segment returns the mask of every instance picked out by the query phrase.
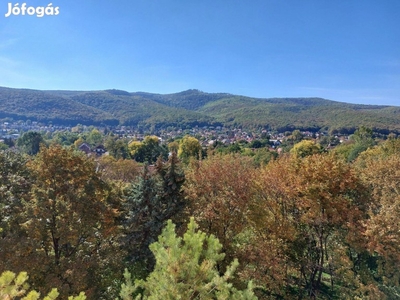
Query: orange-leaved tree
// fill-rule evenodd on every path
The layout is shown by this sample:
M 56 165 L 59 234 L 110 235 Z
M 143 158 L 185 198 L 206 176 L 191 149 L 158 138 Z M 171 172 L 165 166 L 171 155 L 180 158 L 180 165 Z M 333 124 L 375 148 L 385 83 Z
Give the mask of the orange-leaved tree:
M 186 181 L 184 185 L 184 190 L 188 204 L 188 214 L 194 217 L 202 230 L 209 234 L 214 234 L 219 240 L 223 246 L 223 250 L 226 254 L 226 260 L 219 264 L 220 271 L 223 271 L 226 266 L 226 262 L 232 260 L 235 256 L 241 261 L 246 254 L 245 244 L 247 244 L 249 224 L 247 217 L 251 205 L 253 190 L 253 181 L 257 170 L 253 167 L 251 158 L 234 155 L 215 155 L 201 161 L 192 161 L 186 173 Z
M 290 294 L 294 287 L 298 295 L 317 297 L 326 286 L 330 286 L 332 291 L 336 290 L 335 283 L 340 283 L 347 292 L 346 285 L 353 289 L 359 288 L 358 282 L 349 282 L 349 276 L 356 277 L 352 271 L 353 263 L 348 254 L 356 246 L 364 242 L 356 237 L 361 237 L 364 230 L 362 222 L 366 217 L 370 201 L 364 186 L 349 165 L 333 155 L 325 154 L 314 154 L 303 158 L 292 156 L 283 157 L 271 163 L 262 170 L 256 181 L 257 188 L 255 206 L 252 210 L 252 225 L 256 239 L 260 243 L 253 243 L 253 251 L 259 256 L 258 260 L 250 265 L 258 282 L 264 281 L 268 290 L 273 294 L 278 294 L 282 297 L 294 297 Z
M 83 291 L 90 297 L 96 298 L 107 295 L 107 291 L 112 292 L 115 273 L 113 267 L 120 263 L 115 238 L 118 232 L 115 220 L 118 212 L 113 209 L 113 193 L 109 186 L 101 180 L 95 169 L 94 163 L 78 152 L 58 146 L 51 146 L 47 149 L 43 147 L 37 156 L 27 164 L 32 176 L 32 186 L 29 200 L 26 204 L 24 214 L 25 221 L 22 225 L 26 238 L 23 243 L 13 246 L 20 269 L 29 272 L 33 288 L 43 292 L 50 287 L 57 287 L 62 297 Z
M 378 268 L 375 276 L 380 278 L 383 285 L 397 288 L 397 297 L 400 291 L 400 272 L 398 267 L 400 263 L 400 186 L 399 182 L 400 174 L 400 139 L 389 140 L 375 148 L 368 150 L 361 154 L 356 162 L 357 169 L 364 182 L 368 187 L 374 201 L 374 205 L 369 212 L 370 214 L 369 218 L 365 220 L 366 230 L 365 235 L 368 239 L 368 248 L 372 256 L 377 259 Z

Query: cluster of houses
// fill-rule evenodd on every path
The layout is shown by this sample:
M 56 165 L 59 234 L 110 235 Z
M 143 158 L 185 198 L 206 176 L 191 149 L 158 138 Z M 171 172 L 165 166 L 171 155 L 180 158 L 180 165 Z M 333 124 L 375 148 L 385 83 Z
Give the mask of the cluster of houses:
M 19 121 L 12 122 L 12 121 L 0 123 L 0 138 L 3 139 L 18 139 L 18 138 L 22 132 L 32 131 L 43 132 L 69 131 L 71 131 L 71 127 L 67 126 L 59 125 L 52 125 L 50 124 L 46 125 L 38 122 L 32 121 L 23 121 L 19 120 Z
M 107 152 L 104 146 L 105 145 L 99 145 L 95 147 L 91 148 L 87 143 L 83 143 L 77 148 L 81 151 L 87 154 L 88 155 L 92 155 L 101 156 Z
M 164 129 L 159 129 L 154 132 L 145 133 L 141 130 L 132 126 L 117 126 L 104 128 L 98 127 L 98 130 L 105 133 L 112 133 L 118 137 L 141 141 L 148 135 L 152 134 L 157 136 L 162 143 L 164 143 L 188 135 L 196 137 L 204 148 L 214 145 L 218 142 L 219 143 L 227 146 L 239 142 L 246 142 L 250 143 L 255 140 L 259 140 L 268 137 L 273 148 L 277 147 L 287 138 L 287 134 L 283 133 L 276 133 L 265 130 L 250 131 L 239 128 L 228 128 L 221 126 L 197 126 L 192 128 L 182 129 L 176 129 L 172 128 Z M 79 125 L 74 127 L 41 123 L 30 121 L 16 121 L 14 122 L 2 122 L 0 125 L 0 141 L 6 139 L 17 139 L 22 132 L 31 131 L 50 133 L 58 131 L 81 132 L 88 131 L 94 128 L 94 126 L 89 126 Z M 107 151 L 103 145 L 92 148 L 86 143 L 79 145 L 79 149 L 87 154 L 93 154 L 99 156 L 103 155 Z M 318 138 L 325 134 L 306 131 L 301 134 L 307 137 Z M 340 139 L 344 140 L 349 137 L 344 136 Z

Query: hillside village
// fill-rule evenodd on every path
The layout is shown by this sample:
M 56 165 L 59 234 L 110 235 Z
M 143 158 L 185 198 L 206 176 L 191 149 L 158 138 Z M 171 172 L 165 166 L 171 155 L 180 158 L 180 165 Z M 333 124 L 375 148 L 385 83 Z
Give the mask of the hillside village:
M 0 126 L 0 143 L 8 139 L 15 140 L 19 138 L 22 133 L 30 131 L 39 132 L 44 135 L 50 135 L 56 132 L 87 133 L 95 128 L 105 135 L 112 135 L 122 139 L 141 141 L 148 135 L 153 135 L 157 136 L 162 144 L 168 143 L 170 141 L 181 138 L 186 135 L 192 136 L 199 140 L 203 149 L 217 145 L 229 146 L 235 143 L 250 143 L 256 140 L 268 139 L 272 149 L 276 148 L 286 140 L 292 138 L 292 132 L 272 132 L 264 129 L 256 130 L 247 130 L 240 128 L 229 128 L 221 126 L 206 126 L 182 129 L 176 128 L 161 129 L 154 132 L 146 132 L 134 126 L 110 126 L 106 127 L 81 125 L 73 126 L 58 125 L 49 123 L 47 124 L 28 120 L 28 121 L 17 120 L 19 121 L 12 121 L 2 122 Z M 304 131 L 299 131 L 303 138 L 317 140 L 329 134 L 327 133 Z M 334 137 L 339 143 L 349 139 L 349 135 L 335 135 Z

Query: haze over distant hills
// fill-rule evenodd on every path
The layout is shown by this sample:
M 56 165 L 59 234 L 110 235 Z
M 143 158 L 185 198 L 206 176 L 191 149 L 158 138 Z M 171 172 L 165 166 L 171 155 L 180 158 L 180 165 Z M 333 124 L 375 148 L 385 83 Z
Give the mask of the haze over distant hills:
M 299 129 L 316 131 L 321 130 L 349 132 L 362 125 L 383 132 L 395 131 L 400 133 L 400 107 L 396 106 L 361 105 L 344 103 L 318 98 L 254 98 L 224 93 L 208 93 L 197 90 L 189 90 L 172 94 L 158 94 L 142 92 L 129 92 L 118 90 L 88 91 L 46 91 L 0 87 L 0 118 L 27 119 L 34 121 L 52 122 L 56 124 L 115 125 L 138 125 L 144 128 L 156 128 L 174 126 L 178 127 L 213 125 L 238 126 L 245 128 L 263 128 L 280 131 Z

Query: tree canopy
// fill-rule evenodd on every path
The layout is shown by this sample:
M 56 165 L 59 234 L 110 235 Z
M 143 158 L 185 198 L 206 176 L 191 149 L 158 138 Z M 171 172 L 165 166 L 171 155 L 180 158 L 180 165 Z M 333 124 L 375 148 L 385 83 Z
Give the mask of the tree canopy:
M 182 239 L 176 235 L 174 225 L 170 220 L 157 241 L 149 247 L 156 257 L 156 264 L 153 272 L 144 280 L 137 281 L 133 284 L 128 273 L 125 274 L 127 282 L 122 286 L 121 295 L 122 299 L 132 299 L 132 294 L 138 293 L 137 299 L 239 299 L 257 299 L 252 291 L 250 283 L 248 288 L 242 291 L 236 289 L 229 281 L 232 277 L 238 264 L 236 260 L 229 265 L 223 276 L 220 275 L 216 267 L 217 263 L 223 259 L 225 254 L 221 253 L 222 246 L 217 239 L 212 235 L 207 235 L 201 231 L 197 231 L 198 227 L 192 218 L 188 225 L 188 228 Z

